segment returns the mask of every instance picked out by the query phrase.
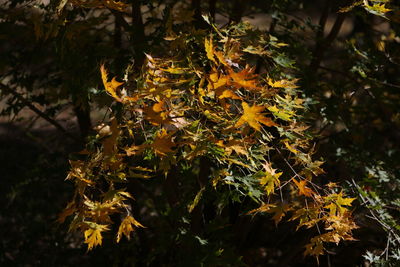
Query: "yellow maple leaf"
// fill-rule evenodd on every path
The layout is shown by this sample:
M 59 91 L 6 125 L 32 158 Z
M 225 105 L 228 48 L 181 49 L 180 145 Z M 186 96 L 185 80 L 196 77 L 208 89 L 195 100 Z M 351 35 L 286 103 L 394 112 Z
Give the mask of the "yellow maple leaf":
M 304 208 L 296 209 L 289 220 L 290 221 L 298 220 L 299 222 L 296 228 L 296 230 L 300 229 L 303 225 L 304 226 L 308 229 L 316 225 L 321 219 L 319 216 L 320 211 L 319 208 L 312 207 L 308 206 L 310 207 Z
M 330 210 L 329 211 L 330 215 L 342 214 L 346 213 L 348 210 L 343 206 L 351 206 L 351 203 L 356 199 L 354 198 L 344 198 L 343 196 L 343 192 L 340 192 L 340 193 L 328 195 L 324 199 L 329 203 L 323 207 Z
M 219 51 L 214 51 L 214 54 L 220 62 L 222 64 L 227 67 L 231 67 L 230 66 L 227 61 L 223 53 Z
M 284 79 L 277 81 L 274 82 L 273 80 L 269 78 L 268 81 L 268 85 L 269 85 L 274 88 L 280 88 L 295 89 L 299 87 L 296 83 L 298 80 L 299 79 L 288 80 Z
M 284 141 L 284 143 L 287 149 L 291 152 L 295 154 L 298 154 L 299 152 L 299 150 L 295 149 L 293 146 L 289 145 L 288 141 Z
M 107 8 L 116 10 L 121 12 L 125 12 L 128 7 L 128 5 L 127 4 L 120 1 L 107 0 L 105 1 L 95 1 L 77 0 L 69 0 L 68 2 L 74 5 L 79 6 L 86 8 Z
M 212 38 L 208 39 L 206 38 L 204 43 L 207 56 L 208 59 L 212 61 L 216 64 L 217 64 L 217 63 L 214 57 L 214 53 L 215 53 L 214 49 L 213 42 Z
M 280 182 L 279 178 L 282 174 L 282 172 L 276 173 L 276 169 L 273 169 L 270 163 L 268 162 L 266 162 L 263 166 L 265 171 L 265 175 L 260 179 L 260 184 L 265 187 L 264 188 L 266 191 L 267 195 L 269 195 L 274 192 L 276 186 L 279 186 Z
M 294 114 L 294 112 L 285 110 L 279 108 L 274 105 L 275 106 L 272 106 L 268 107 L 268 110 L 276 117 L 285 121 L 291 121 Z
M 236 99 L 240 100 L 242 98 L 240 97 L 235 93 L 231 90 L 229 89 L 225 89 L 223 90 L 217 90 L 216 93 L 219 99 L 227 98 Z
M 309 197 L 310 197 L 315 194 L 313 190 L 312 190 L 308 187 L 307 186 L 307 181 L 305 180 L 298 181 L 295 179 L 293 179 L 293 181 L 297 187 L 299 191 L 298 193 L 299 195 L 303 195 Z
M 243 145 L 243 143 L 241 140 L 237 140 L 232 138 L 229 141 L 225 146 L 224 144 L 225 149 L 225 153 L 226 152 L 228 156 L 231 155 L 232 152 L 236 152 L 239 155 L 243 155 L 248 156 L 248 153 L 246 149 Z
M 117 242 L 118 244 L 124 234 L 129 241 L 130 239 L 130 235 L 135 229 L 139 227 L 146 228 L 134 218 L 133 217 L 128 215 L 125 218 L 121 223 L 118 230 L 117 237 Z
M 263 204 L 258 208 L 252 210 L 246 213 L 247 215 L 255 213 L 263 212 L 267 212 L 273 208 L 277 206 L 276 205 L 267 203 L 266 203 L 264 204 Z
M 278 224 L 286 214 L 286 212 L 290 210 L 291 209 L 288 204 L 281 204 L 283 205 L 278 205 L 275 207 L 269 210 L 268 213 L 272 213 L 274 214 L 272 218 L 274 220 L 275 224 L 275 225 L 279 225 Z
M 268 173 L 260 179 L 260 184 L 265 187 L 264 188 L 267 194 L 268 195 L 269 195 L 274 192 L 276 186 L 279 186 L 280 182 L 279 178 L 282 173 L 278 173 L 274 175 Z
M 122 102 L 122 100 L 117 94 L 117 88 L 123 84 L 122 82 L 118 82 L 115 78 L 115 76 L 109 83 L 108 78 L 108 73 L 103 64 L 100 68 L 103 84 L 106 90 L 116 101 L 121 102 Z
M 385 16 L 385 14 L 391 11 L 393 10 L 391 9 L 387 8 L 385 3 L 375 3 L 372 5 L 368 4 L 368 1 L 364 1 L 364 8 L 368 11 L 374 14 L 382 16 Z
M 240 118 L 235 125 L 235 127 L 239 127 L 243 125 L 245 123 L 247 123 L 252 127 L 258 131 L 260 131 L 261 127 L 261 123 L 269 127 L 276 125 L 270 118 L 268 118 L 260 113 L 266 109 L 262 106 L 258 106 L 254 105 L 250 107 L 246 102 L 242 102 L 243 111 L 243 115 Z
M 93 226 L 85 231 L 84 234 L 85 239 L 84 243 L 88 244 L 88 250 L 90 250 L 94 247 L 102 244 L 102 234 L 100 234 L 104 231 L 109 230 L 107 226 L 108 225 L 93 224 Z

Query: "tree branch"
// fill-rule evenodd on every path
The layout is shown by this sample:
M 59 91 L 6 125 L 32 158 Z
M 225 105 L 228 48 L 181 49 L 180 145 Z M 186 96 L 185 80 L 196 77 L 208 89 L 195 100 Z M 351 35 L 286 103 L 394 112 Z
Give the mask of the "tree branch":
M 141 10 L 141 1 L 139 0 L 133 0 L 131 1 L 132 5 L 132 20 L 131 35 L 135 52 L 135 65 L 137 69 L 141 69 L 142 66 L 144 61 L 144 51 L 146 39 L 143 20 Z
M 129 24 L 124 18 L 120 12 L 114 10 L 110 10 L 115 17 L 118 24 L 123 27 L 125 31 L 130 32 L 131 30 L 131 26 Z
M 340 30 L 345 19 L 346 15 L 345 13 L 339 13 L 331 30 L 329 34 L 323 39 L 323 35 L 326 23 L 329 13 L 330 5 L 331 1 L 329 0 L 326 3 L 323 14 L 321 16 L 319 23 L 319 29 L 317 33 L 317 38 L 315 47 L 310 65 L 310 69 L 313 73 L 317 70 L 323 59 L 324 53 L 326 49 L 330 46 L 337 36 Z
M 0 84 L 0 88 L 1 90 L 11 94 L 24 104 L 27 107 L 34 112 L 39 116 L 51 124 L 66 136 L 70 138 L 75 141 L 76 141 L 80 142 L 78 138 L 71 134 L 56 121 L 43 112 L 37 108 L 20 94 L 7 86 L 1 83 Z
M 209 10 L 210 16 L 213 22 L 214 20 L 215 22 L 216 8 L 216 4 L 217 0 L 209 0 Z

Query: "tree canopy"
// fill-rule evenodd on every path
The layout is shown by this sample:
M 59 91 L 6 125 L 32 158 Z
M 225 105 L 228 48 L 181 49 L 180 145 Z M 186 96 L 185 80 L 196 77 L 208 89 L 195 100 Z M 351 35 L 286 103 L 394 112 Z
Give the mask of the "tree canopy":
M 109 264 L 140 266 L 232 266 L 359 265 L 364 264 L 395 266 L 400 260 L 399 213 L 399 93 L 398 56 L 400 7 L 390 0 L 346 1 L 209 1 L 137 0 L 125 1 L 79 0 L 42 2 L 19 0 L 8 0 L 1 9 L 0 32 L 4 57 L 0 61 L 1 91 L 3 103 L 1 114 L 3 118 L 22 118 L 19 124 L 33 137 L 38 121 L 59 131 L 58 138 L 66 148 L 72 143 L 75 151 L 69 155 L 69 167 L 65 158 L 70 149 L 61 152 L 63 161 L 56 173 L 75 188 L 58 190 L 66 207 L 50 210 L 52 218 L 70 231 L 63 234 L 65 247 L 78 247 L 91 258 L 99 257 L 98 251 L 104 251 Z M 32 175 L 47 176 L 46 164 L 40 163 L 36 174 L 28 172 L 24 182 Z M 9 262 L 21 252 L 10 251 L 0 258 L 0 262 Z M 18 188 L 7 178 L 4 183 L 10 191 Z M 33 138 L 31 142 L 50 144 L 48 140 Z M 42 188 L 48 188 L 47 180 L 39 180 Z

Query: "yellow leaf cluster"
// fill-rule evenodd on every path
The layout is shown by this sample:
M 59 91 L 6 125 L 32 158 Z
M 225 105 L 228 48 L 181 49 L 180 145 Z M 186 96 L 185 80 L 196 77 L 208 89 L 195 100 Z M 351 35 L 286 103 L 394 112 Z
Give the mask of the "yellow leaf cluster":
M 289 213 L 291 221 L 297 221 L 298 229 L 303 226 L 307 228 L 325 226 L 323 233 L 313 238 L 306 248 L 306 254 L 316 256 L 324 254 L 324 243 L 351 239 L 351 230 L 356 227 L 350 216 L 349 207 L 354 199 L 345 197 L 343 193 L 325 193 L 313 182 L 313 178 L 322 173 L 321 161 L 313 159 L 313 150 L 311 140 L 298 113 L 304 106 L 304 100 L 300 98 L 301 94 L 297 89 L 297 80 L 277 78 L 270 73 L 261 75 L 245 61 L 246 52 L 256 55 L 269 56 L 260 46 L 241 43 L 240 34 L 231 37 L 230 33 L 217 32 L 220 38 L 204 37 L 204 32 L 195 32 L 204 39 L 204 48 L 201 55 L 169 56 L 159 58 L 146 54 L 146 60 L 140 73 L 136 74 L 133 82 L 120 91 L 122 84 L 114 78 L 109 81 L 108 73 L 103 64 L 100 68 L 104 88 L 113 100 L 121 103 L 118 108 L 118 120 L 113 119 L 99 127 L 94 146 L 85 155 L 86 159 L 71 162 L 71 170 L 68 177 L 76 183 L 76 196 L 60 216 L 60 221 L 73 214 L 72 225 L 84 231 L 85 241 L 90 249 L 102 243 L 102 234 L 112 223 L 113 214 L 128 213 L 119 226 L 116 239 L 119 243 L 124 235 L 128 240 L 137 227 L 144 227 L 130 215 L 131 196 L 119 185 L 128 182 L 130 178 L 148 178 L 179 173 L 184 168 L 190 168 L 196 174 L 210 167 L 212 173 L 201 184 L 201 189 L 193 190 L 194 200 L 186 206 L 189 213 L 195 210 L 203 195 L 211 188 L 217 190 L 234 189 L 241 195 L 254 199 L 261 206 L 247 214 L 262 212 L 270 214 L 276 225 Z M 173 48 L 188 46 L 174 30 L 171 20 L 167 38 Z M 212 161 L 212 165 L 203 166 L 203 161 Z M 289 77 L 281 73 L 278 77 Z M 199 38 L 193 38 L 194 42 L 198 42 Z M 283 46 L 276 42 L 275 47 Z M 139 162 L 141 167 L 134 167 Z M 208 180 L 212 187 L 207 187 Z

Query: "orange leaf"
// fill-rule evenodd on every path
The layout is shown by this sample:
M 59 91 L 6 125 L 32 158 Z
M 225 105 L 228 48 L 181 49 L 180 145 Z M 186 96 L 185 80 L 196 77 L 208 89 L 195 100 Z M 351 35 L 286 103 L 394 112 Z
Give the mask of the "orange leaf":
M 106 90 L 116 101 L 121 102 L 122 102 L 122 100 L 117 94 L 117 88 L 123 84 L 122 82 L 118 82 L 115 78 L 115 76 L 109 83 L 108 80 L 108 73 L 103 64 L 100 68 L 103 84 Z
M 239 127 L 243 125 L 246 121 L 249 125 L 258 131 L 260 131 L 261 127 L 261 123 L 269 127 L 276 125 L 271 119 L 266 117 L 261 114 L 262 111 L 266 109 L 264 108 L 266 107 L 253 105 L 251 108 L 246 102 L 242 102 L 243 112 L 243 114 L 240 118 L 235 125 L 235 127 Z
M 223 65 L 229 67 L 229 65 L 222 52 L 218 51 L 214 51 L 214 54 Z
M 169 117 L 168 116 L 168 112 L 163 112 L 164 110 L 164 101 L 160 101 L 162 102 L 155 103 L 152 107 L 148 106 L 144 107 L 143 111 L 145 115 L 145 119 L 148 120 L 151 124 L 155 125 L 159 125 L 165 123 L 169 123 L 170 121 Z
M 231 70 L 229 71 L 229 75 L 230 77 L 233 81 L 233 85 L 238 88 L 243 88 L 252 90 L 255 89 L 261 89 L 258 84 L 257 76 L 254 72 L 254 68 L 250 68 L 249 66 L 246 66 L 246 68 L 237 73 Z
M 58 217 L 57 222 L 62 224 L 65 220 L 68 217 L 74 213 L 76 209 L 75 202 L 70 202 L 64 210 L 60 213 Z
M 307 181 L 305 180 L 298 181 L 295 179 L 293 179 L 293 181 L 296 185 L 299 191 L 298 193 L 299 195 L 303 195 L 309 197 L 310 197 L 314 194 L 315 194 L 313 190 L 312 190 L 305 185 L 307 185 Z
M 219 73 L 214 69 L 214 72 L 209 75 L 209 79 L 208 90 L 215 90 L 215 96 L 219 99 L 227 98 L 236 99 L 241 99 L 239 96 L 230 89 L 227 88 L 228 84 L 228 79 L 229 77 Z
M 167 133 L 165 129 L 162 129 L 161 131 L 157 133 L 157 136 L 151 146 L 154 149 L 155 153 L 159 155 L 160 156 L 166 156 L 167 153 L 169 153 L 173 152 L 172 147 L 176 146 L 175 145 L 175 144 L 172 140 L 172 139 L 171 135 Z

